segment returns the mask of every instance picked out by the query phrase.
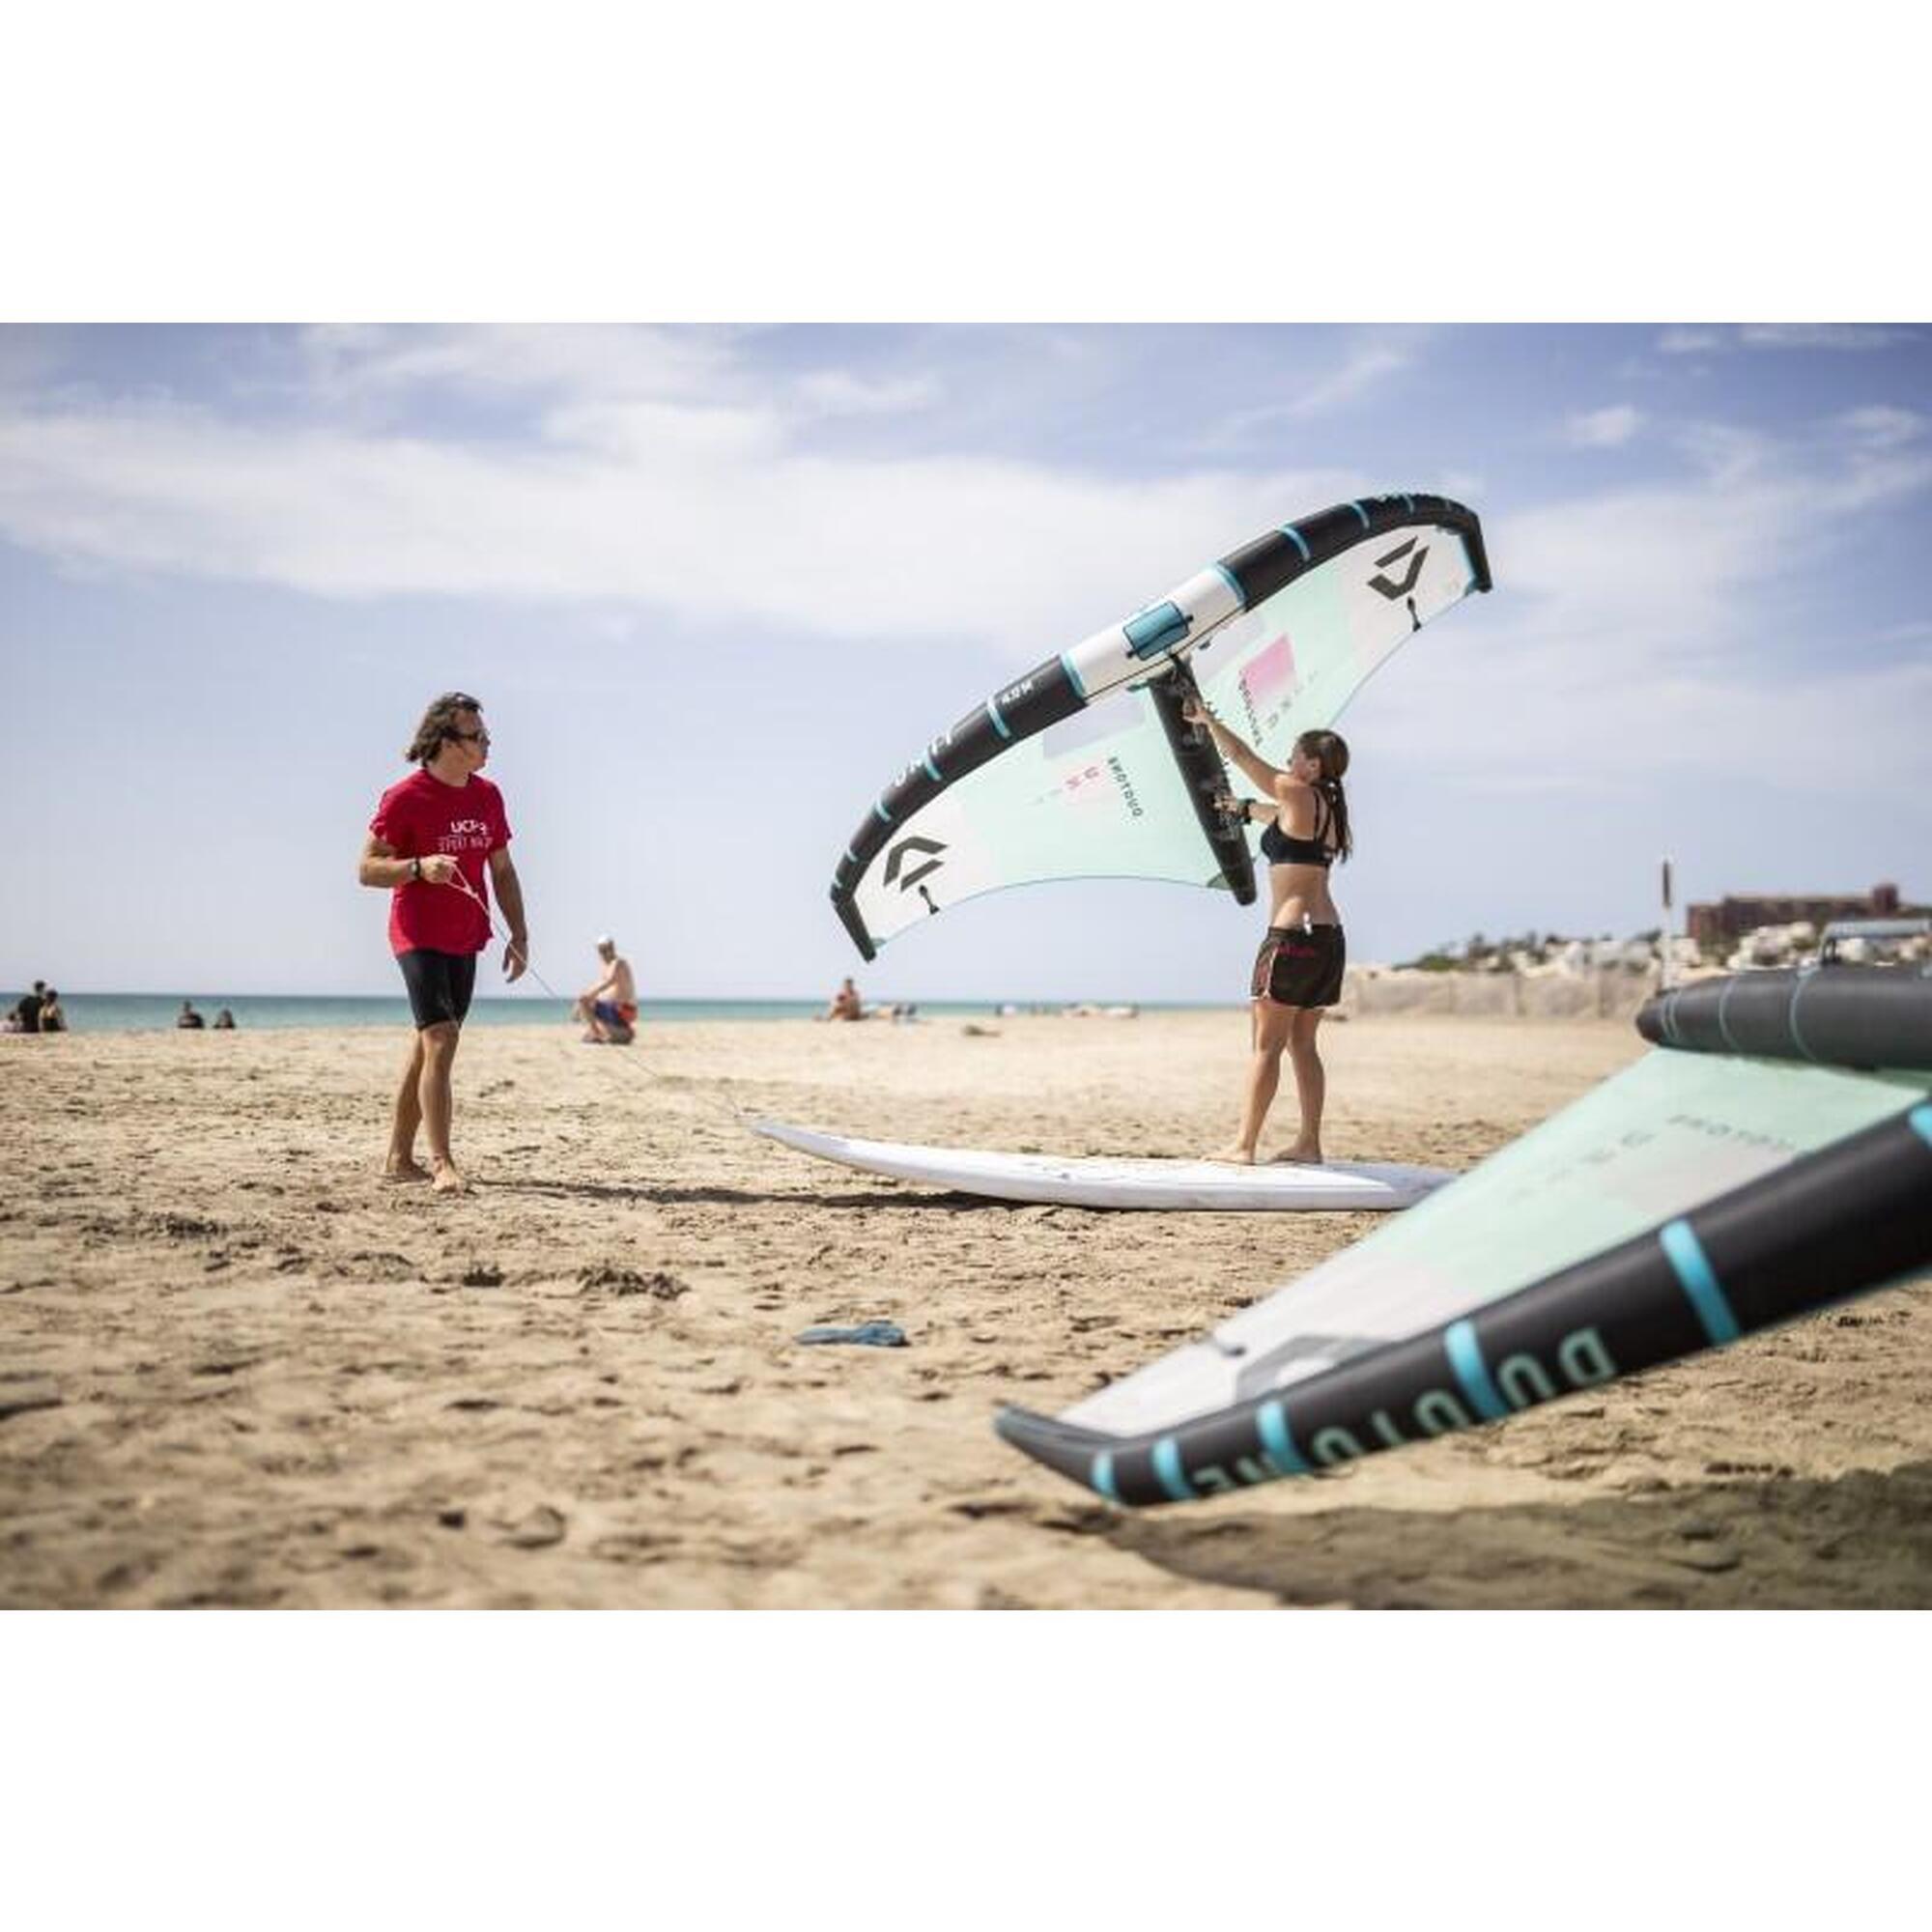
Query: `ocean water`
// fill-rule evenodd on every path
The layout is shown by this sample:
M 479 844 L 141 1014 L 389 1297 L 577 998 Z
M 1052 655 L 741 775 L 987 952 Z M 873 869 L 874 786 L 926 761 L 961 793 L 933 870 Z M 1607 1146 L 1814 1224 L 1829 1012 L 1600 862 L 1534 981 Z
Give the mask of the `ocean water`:
M 188 996 L 210 1026 L 223 1006 L 233 1013 L 238 1030 L 370 1028 L 402 1029 L 412 1024 L 409 1003 L 402 997 L 331 997 L 197 994 Z M 173 1030 L 184 994 L 63 994 L 61 1003 L 73 1032 Z M 705 1021 L 806 1020 L 824 1009 L 823 1000 L 741 1000 L 737 1001 L 664 1001 L 640 1003 L 640 1029 Z M 532 997 L 476 999 L 468 1025 L 564 1026 L 571 1003 Z M 942 1002 L 918 1007 L 922 1018 L 991 1015 L 993 1004 Z M 10 1008 L 18 992 L 0 1002 Z

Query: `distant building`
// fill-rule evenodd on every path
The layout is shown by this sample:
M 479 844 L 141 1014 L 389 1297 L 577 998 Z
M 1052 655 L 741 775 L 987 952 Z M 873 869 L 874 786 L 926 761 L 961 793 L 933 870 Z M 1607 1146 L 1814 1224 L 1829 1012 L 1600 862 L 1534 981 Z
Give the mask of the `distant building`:
M 1863 895 L 1727 895 L 1716 903 L 1692 903 L 1688 907 L 1687 927 L 1690 937 L 1705 948 L 1725 949 L 1755 929 L 1805 922 L 1821 928 L 1834 920 L 1932 917 L 1932 907 L 1902 904 L 1897 885 L 1885 881 Z

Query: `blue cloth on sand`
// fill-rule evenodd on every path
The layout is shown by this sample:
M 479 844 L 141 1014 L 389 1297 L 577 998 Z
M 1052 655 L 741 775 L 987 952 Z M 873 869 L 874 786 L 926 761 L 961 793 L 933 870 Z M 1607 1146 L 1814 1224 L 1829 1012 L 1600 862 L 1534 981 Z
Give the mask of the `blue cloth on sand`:
M 906 1335 L 895 1323 L 886 1321 L 872 1321 L 853 1326 L 827 1325 L 810 1327 L 799 1333 L 796 1339 L 803 1344 L 851 1344 L 880 1347 L 908 1347 Z

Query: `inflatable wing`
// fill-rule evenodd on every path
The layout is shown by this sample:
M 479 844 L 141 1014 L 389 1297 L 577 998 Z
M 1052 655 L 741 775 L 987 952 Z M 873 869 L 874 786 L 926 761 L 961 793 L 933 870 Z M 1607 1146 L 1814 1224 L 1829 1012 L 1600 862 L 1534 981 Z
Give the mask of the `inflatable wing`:
M 1479 522 L 1464 506 L 1433 495 L 1393 495 L 1337 506 L 1267 534 L 1193 577 L 1160 601 L 1040 666 L 984 701 L 931 743 L 879 795 L 838 863 L 830 896 L 864 957 L 905 927 L 959 901 L 1011 885 L 1072 877 L 1142 877 L 1230 889 L 1243 904 L 1255 896 L 1253 862 L 1244 826 L 1215 807 L 1229 778 L 1207 731 L 1182 722 L 1181 706 L 1193 692 L 1271 763 L 1282 764 L 1300 732 L 1331 725 L 1363 681 L 1422 624 L 1491 582 Z
M 1180 1501 L 1321 1468 L 1489 1420 L 1748 1334 L 1932 1266 L 1932 978 L 1915 969 L 1827 966 L 1698 982 L 1650 1002 L 1636 1024 L 1660 1049 L 1385 1226 L 1211 1332 L 1051 1418 L 1009 1407 L 995 1426 L 1013 1446 L 1120 1504 Z

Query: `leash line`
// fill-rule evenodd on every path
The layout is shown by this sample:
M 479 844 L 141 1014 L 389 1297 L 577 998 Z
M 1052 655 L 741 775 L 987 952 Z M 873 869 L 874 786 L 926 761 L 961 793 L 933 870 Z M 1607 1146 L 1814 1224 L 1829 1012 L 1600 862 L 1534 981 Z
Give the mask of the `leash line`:
M 459 868 L 448 883 L 453 884 L 481 910 L 490 928 L 510 952 L 522 959 L 525 971 L 554 1001 L 561 1003 L 564 999 L 535 968 L 526 950 L 521 949 L 499 923 L 490 903 L 470 885 Z M 722 1106 L 727 1113 L 733 1125 L 749 1130 L 749 1118 L 745 1110 L 726 1094 L 715 1088 L 700 1090 L 699 1097 Z M 640 1055 L 632 1064 L 648 1079 L 668 1088 L 673 1084 L 668 1076 L 660 1073 Z

